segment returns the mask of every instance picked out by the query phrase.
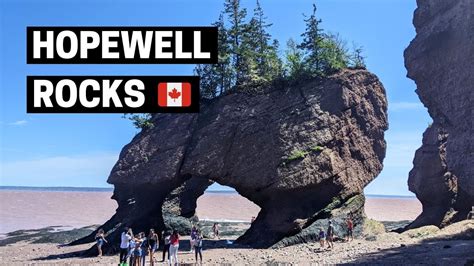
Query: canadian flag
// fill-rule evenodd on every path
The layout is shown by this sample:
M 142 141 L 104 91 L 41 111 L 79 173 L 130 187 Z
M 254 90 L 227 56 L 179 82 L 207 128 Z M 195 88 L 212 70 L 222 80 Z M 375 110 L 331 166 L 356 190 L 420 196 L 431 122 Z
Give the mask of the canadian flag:
M 167 83 L 158 83 L 158 105 L 162 107 L 187 107 L 191 105 L 191 84 L 186 82 L 176 83 L 169 82 Z

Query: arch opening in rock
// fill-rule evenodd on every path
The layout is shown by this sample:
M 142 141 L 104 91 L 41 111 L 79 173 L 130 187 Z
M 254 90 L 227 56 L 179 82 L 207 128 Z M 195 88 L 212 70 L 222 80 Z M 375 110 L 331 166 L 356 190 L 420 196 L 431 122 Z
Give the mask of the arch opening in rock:
M 251 221 L 255 220 L 261 208 L 253 202 L 238 193 L 234 188 L 220 184 L 206 178 L 199 178 L 193 177 L 186 181 L 181 185 L 172 191 L 166 198 L 163 204 L 162 210 L 164 225 L 167 230 L 177 230 L 182 234 L 189 234 L 192 224 L 197 225 L 207 237 L 214 237 L 211 228 L 214 222 L 218 222 L 221 226 L 222 235 L 231 238 L 236 238 L 244 234 L 251 225 Z

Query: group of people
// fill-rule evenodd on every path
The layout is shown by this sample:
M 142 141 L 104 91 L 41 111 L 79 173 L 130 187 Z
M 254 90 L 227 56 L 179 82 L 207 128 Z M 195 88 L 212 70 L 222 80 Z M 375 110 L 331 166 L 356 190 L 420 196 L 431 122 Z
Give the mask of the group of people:
M 129 266 L 136 266 L 145 265 L 147 256 L 150 255 L 150 265 L 154 265 L 154 253 L 158 250 L 159 244 L 159 238 L 154 229 L 150 229 L 148 236 L 143 232 L 134 235 L 131 228 L 125 228 L 121 235 L 120 252 L 120 264 L 128 262 L 127 261 L 129 258 Z
M 160 247 L 160 239 L 163 244 L 162 251 L 162 258 L 161 262 L 165 262 L 165 258 L 169 265 L 178 265 L 178 253 L 180 237 L 179 233 L 175 230 L 171 233 L 168 231 L 161 232 L 162 238 L 151 228 L 147 237 L 143 231 L 137 234 L 134 234 L 131 228 L 125 227 L 121 235 L 120 251 L 119 255 L 120 265 L 125 265 L 128 261 L 128 265 L 133 266 L 141 266 L 146 264 L 147 258 L 149 255 L 149 264 L 154 265 L 155 261 L 154 254 Z M 202 257 L 203 235 L 201 231 L 196 228 L 196 226 L 192 226 L 190 238 L 191 249 L 190 252 L 194 251 L 197 264 L 198 260 L 202 263 Z M 95 238 L 99 256 L 102 256 L 102 247 L 106 242 L 104 230 L 99 229 Z M 218 224 L 216 223 L 213 227 L 214 235 L 219 237 Z
M 334 247 L 335 233 L 334 226 L 332 222 L 333 221 L 329 221 L 327 230 L 325 232 L 323 228 L 320 228 L 319 235 L 318 237 L 320 242 L 321 249 L 324 249 L 326 244 L 328 249 L 332 249 Z M 354 240 L 353 233 L 354 224 L 352 219 L 349 215 L 346 220 L 346 241 L 350 241 Z
M 154 253 L 159 249 L 160 243 L 160 239 L 163 244 L 162 253 L 162 258 L 161 262 L 165 262 L 165 258 L 169 264 L 178 264 L 178 253 L 180 237 L 179 233 L 175 230 L 171 233 L 168 231 L 163 231 L 160 238 L 154 229 L 150 229 L 148 236 L 143 232 L 134 235 L 131 228 L 125 227 L 121 235 L 120 252 L 120 265 L 125 264 L 129 260 L 129 266 L 138 266 L 145 265 L 147 256 L 149 256 L 150 266 L 155 264 Z M 202 258 L 203 236 L 202 232 L 193 225 L 191 230 L 190 239 L 190 252 L 194 251 L 196 264 L 199 260 L 202 264 Z M 321 249 L 325 249 L 326 243 L 328 249 L 334 248 L 335 232 L 333 222 L 329 221 L 328 227 L 325 232 L 323 228 L 320 228 L 318 236 L 320 243 Z M 107 241 L 105 238 L 104 230 L 99 229 L 95 238 L 98 250 L 98 255 L 102 257 L 102 247 Z M 354 224 L 350 214 L 345 221 L 346 231 L 346 241 L 350 241 L 354 239 L 353 234 Z M 212 229 L 214 237 L 220 239 L 219 232 L 219 224 L 214 222 Z

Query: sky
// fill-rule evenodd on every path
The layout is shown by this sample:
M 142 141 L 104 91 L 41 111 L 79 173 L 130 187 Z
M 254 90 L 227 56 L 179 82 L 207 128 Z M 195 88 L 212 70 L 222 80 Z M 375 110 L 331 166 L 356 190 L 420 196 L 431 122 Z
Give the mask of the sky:
M 128 120 L 122 118 L 120 114 L 26 114 L 26 75 L 192 75 L 193 65 L 26 65 L 26 26 L 207 26 L 216 20 L 223 7 L 223 1 L 211 0 L 196 1 L 172 0 L 143 1 L 139 0 L 89 0 L 83 1 L 56 0 L 50 1 L 26 0 L 0 0 L 0 186 L 66 186 L 107 187 L 106 179 L 122 148 L 138 132 Z M 379 77 L 386 89 L 389 105 L 389 129 L 386 133 L 387 152 L 382 173 L 366 188 L 366 194 L 397 195 L 413 195 L 408 191 L 407 180 L 415 151 L 421 144 L 422 133 L 432 120 L 415 93 L 416 86 L 406 75 L 402 53 L 416 33 L 412 25 L 412 17 L 416 4 L 416 0 L 318 0 L 318 17 L 323 20 L 322 26 L 325 30 L 338 33 L 350 44 L 354 42 L 363 47 L 368 69 Z M 282 44 L 281 53 L 288 38 L 298 40 L 305 27 L 302 14 L 310 14 L 313 2 L 306 0 L 260 0 L 269 21 L 273 23 L 270 32 Z M 256 1 L 243 0 L 243 5 L 251 13 Z M 213 190 L 229 189 L 214 184 Z

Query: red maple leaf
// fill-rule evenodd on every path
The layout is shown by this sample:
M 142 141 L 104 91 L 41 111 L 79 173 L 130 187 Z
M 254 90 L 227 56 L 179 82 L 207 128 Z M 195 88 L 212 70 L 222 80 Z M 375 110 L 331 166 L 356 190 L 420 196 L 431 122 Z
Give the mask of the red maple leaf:
M 180 97 L 181 95 L 182 94 L 175 89 L 177 88 L 173 88 L 173 90 L 167 94 L 174 100 L 174 101 Z

